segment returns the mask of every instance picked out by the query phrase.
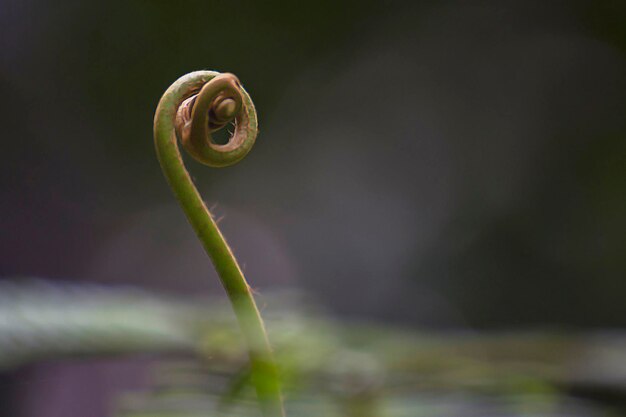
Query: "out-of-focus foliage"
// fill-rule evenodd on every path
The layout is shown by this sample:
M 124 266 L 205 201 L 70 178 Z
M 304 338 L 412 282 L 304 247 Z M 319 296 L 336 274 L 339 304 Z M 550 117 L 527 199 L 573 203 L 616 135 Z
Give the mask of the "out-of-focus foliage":
M 518 417 L 534 411 L 556 416 L 567 411 L 582 416 L 596 416 L 593 403 L 571 397 L 571 393 L 610 393 L 609 398 L 626 394 L 626 335 L 617 333 L 459 333 L 429 334 L 354 323 L 342 324 L 327 318 L 296 294 L 283 293 L 262 299 L 271 306 L 264 311 L 283 379 L 290 415 L 367 416 L 435 416 L 478 415 L 482 412 L 507 413 Z M 143 353 L 162 354 L 153 367 L 152 388 L 146 392 L 124 394 L 118 404 L 119 416 L 193 416 L 218 410 L 235 415 L 256 415 L 253 391 L 248 385 L 245 349 L 226 303 L 208 300 L 186 301 L 160 297 L 137 289 L 52 284 L 44 281 L 30 281 L 1 284 L 2 304 L 0 311 L 0 362 L 5 370 L 44 360 L 81 356 L 100 356 Z

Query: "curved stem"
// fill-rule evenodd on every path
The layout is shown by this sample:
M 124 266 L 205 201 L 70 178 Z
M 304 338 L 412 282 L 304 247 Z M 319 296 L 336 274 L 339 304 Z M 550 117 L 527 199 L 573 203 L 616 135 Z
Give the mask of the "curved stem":
M 241 160 L 249 151 L 254 143 L 257 133 L 256 111 L 251 100 L 234 75 L 207 71 L 197 71 L 181 77 L 168 88 L 162 97 L 156 111 L 154 123 L 154 137 L 157 155 L 163 171 L 174 193 L 215 267 L 230 300 L 248 348 L 252 371 L 252 378 L 264 417 L 284 416 L 278 373 L 263 322 L 247 282 L 233 254 L 185 168 L 177 143 L 177 137 L 191 155 L 202 163 L 213 166 L 226 166 Z M 230 123 L 234 123 L 235 131 L 227 145 L 218 145 L 212 142 L 210 132 L 225 126 Z

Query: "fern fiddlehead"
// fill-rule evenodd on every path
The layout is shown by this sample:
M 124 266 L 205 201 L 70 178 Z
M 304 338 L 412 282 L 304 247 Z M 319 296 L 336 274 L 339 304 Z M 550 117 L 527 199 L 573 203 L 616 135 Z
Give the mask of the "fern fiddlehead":
M 263 322 L 248 284 L 231 250 L 185 168 L 178 146 L 178 140 L 193 158 L 206 165 L 217 167 L 224 167 L 240 161 L 251 150 L 257 135 L 257 119 L 254 104 L 235 76 L 211 71 L 196 71 L 181 77 L 168 88 L 159 102 L 154 119 L 154 139 L 158 158 L 163 171 L 174 193 L 215 267 L 232 305 L 248 348 L 252 372 L 252 378 L 264 417 L 284 416 L 279 380 L 276 367 Z M 211 133 L 233 123 L 235 129 L 227 144 L 220 145 L 212 142 Z

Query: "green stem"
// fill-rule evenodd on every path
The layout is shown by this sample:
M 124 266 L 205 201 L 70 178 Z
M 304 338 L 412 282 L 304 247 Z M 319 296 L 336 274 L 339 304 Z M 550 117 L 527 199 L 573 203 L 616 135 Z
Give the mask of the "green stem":
M 157 155 L 163 171 L 173 191 L 214 265 L 230 300 L 249 351 L 253 381 L 264 417 L 284 416 L 278 373 L 263 322 L 249 287 L 235 257 L 196 188 L 185 167 L 177 144 L 179 139 L 187 151 L 198 161 L 207 165 L 218 167 L 231 165 L 244 158 L 254 143 L 258 131 L 256 113 L 253 103 L 234 75 L 207 71 L 198 71 L 183 76 L 171 85 L 162 96 L 156 111 L 154 123 L 154 137 Z M 210 133 L 232 123 L 236 129 L 226 145 L 213 144 Z

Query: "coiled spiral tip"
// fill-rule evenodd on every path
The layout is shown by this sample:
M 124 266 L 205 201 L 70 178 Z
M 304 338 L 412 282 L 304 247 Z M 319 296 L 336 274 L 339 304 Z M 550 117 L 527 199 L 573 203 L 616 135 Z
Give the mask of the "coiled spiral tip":
M 212 113 L 210 113 L 215 119 L 220 122 L 232 120 L 235 116 L 238 109 L 236 108 L 238 107 L 237 103 L 234 99 L 230 98 L 225 98 L 218 102 L 215 102 L 211 110 Z
M 220 74 L 209 80 L 180 104 L 177 111 L 175 123 L 176 133 L 181 143 L 190 155 L 200 162 L 209 166 L 220 167 L 231 165 L 242 159 L 249 151 L 254 143 L 257 133 L 257 124 L 256 111 L 249 96 L 242 87 L 237 77 L 231 73 Z M 216 143 L 212 140 L 211 133 L 230 125 L 234 125 L 234 131 L 226 144 L 222 145 Z

